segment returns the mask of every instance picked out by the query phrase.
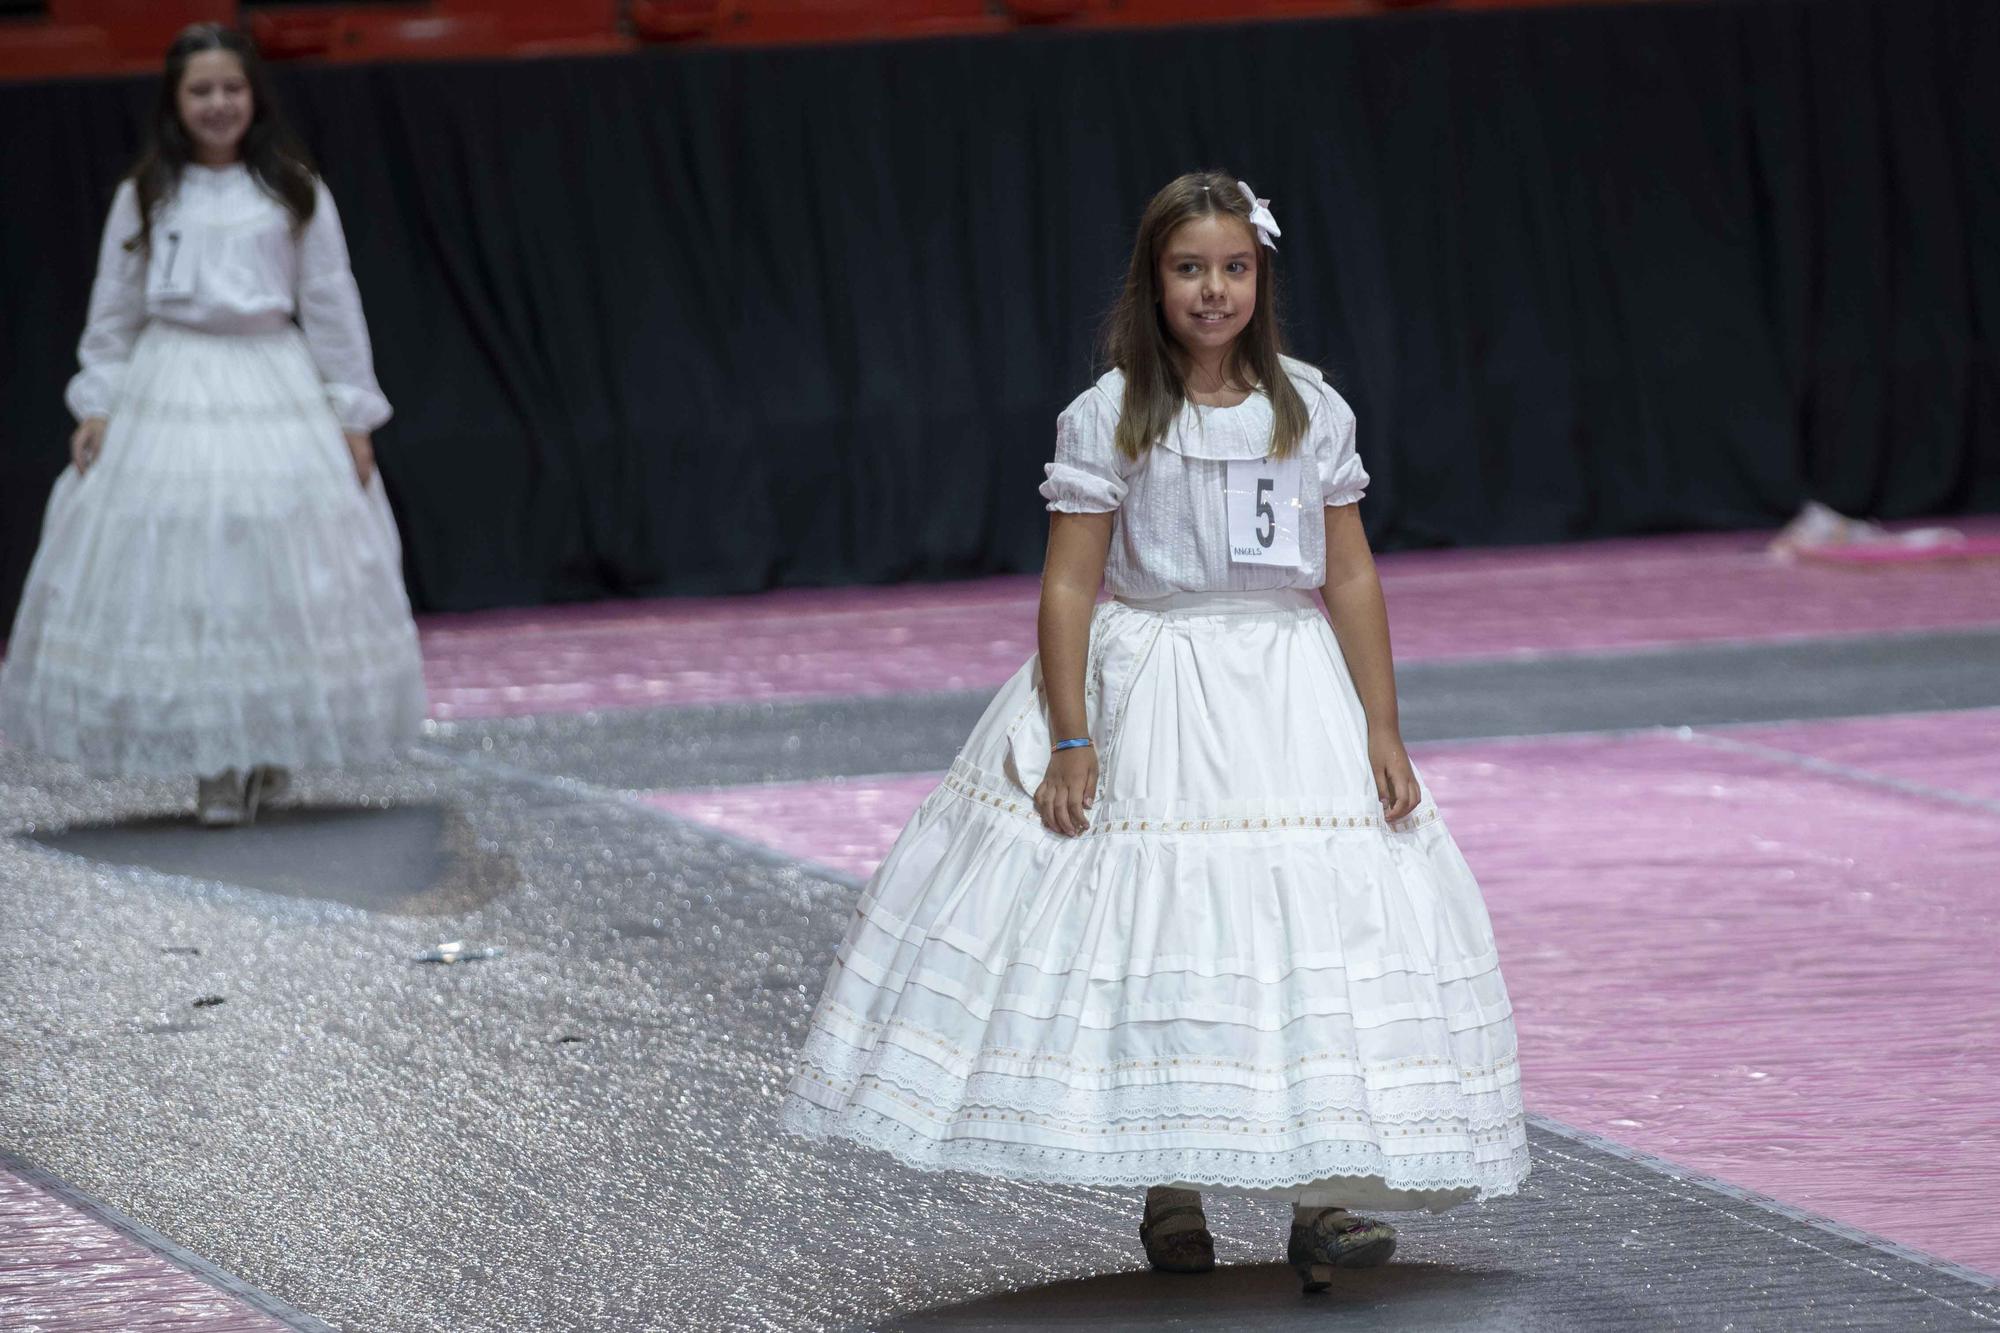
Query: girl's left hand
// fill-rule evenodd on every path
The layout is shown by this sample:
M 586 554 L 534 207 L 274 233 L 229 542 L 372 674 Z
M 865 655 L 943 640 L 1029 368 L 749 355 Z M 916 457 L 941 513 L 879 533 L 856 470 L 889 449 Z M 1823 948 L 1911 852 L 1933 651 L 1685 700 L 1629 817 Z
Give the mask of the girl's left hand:
M 1386 819 L 1393 822 L 1404 818 L 1416 808 L 1421 797 L 1420 787 L 1400 735 L 1394 733 L 1382 734 L 1371 730 L 1368 742 L 1369 758 Z
M 370 432 L 346 432 L 345 436 L 352 458 L 358 481 L 365 490 L 375 474 L 375 461 Z

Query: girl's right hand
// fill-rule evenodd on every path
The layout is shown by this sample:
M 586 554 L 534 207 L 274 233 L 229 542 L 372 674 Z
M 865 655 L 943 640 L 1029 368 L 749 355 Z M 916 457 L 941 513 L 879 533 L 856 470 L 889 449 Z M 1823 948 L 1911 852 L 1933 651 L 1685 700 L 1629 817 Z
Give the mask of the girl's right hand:
M 1097 756 L 1093 745 L 1055 752 L 1034 798 L 1035 807 L 1045 827 L 1064 836 L 1075 837 L 1089 827 L 1087 812 L 1094 804 L 1099 772 Z
M 81 476 L 97 461 L 101 453 L 108 422 L 105 417 L 93 416 L 82 421 L 73 433 L 70 442 L 70 452 L 73 465 Z

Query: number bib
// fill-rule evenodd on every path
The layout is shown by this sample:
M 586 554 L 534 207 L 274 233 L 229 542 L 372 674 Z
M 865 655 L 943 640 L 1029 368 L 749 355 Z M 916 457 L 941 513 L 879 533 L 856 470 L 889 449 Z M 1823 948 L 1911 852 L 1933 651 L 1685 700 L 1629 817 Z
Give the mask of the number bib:
M 185 235 L 181 227 L 176 226 L 169 229 L 156 229 L 151 239 L 147 287 L 147 296 L 154 299 L 176 299 L 194 295 L 196 260 L 193 235 Z
M 1300 568 L 1302 564 L 1299 531 L 1301 512 L 1301 458 L 1296 455 L 1284 459 L 1230 460 L 1227 464 L 1226 495 L 1231 558 L 1233 563 Z

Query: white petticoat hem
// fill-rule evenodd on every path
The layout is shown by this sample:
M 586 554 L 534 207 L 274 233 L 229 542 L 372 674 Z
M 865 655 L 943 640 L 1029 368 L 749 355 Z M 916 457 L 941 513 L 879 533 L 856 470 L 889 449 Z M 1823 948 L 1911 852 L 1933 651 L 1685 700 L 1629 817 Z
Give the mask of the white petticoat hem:
M 811 1140 L 842 1139 L 889 1155 L 913 1170 L 953 1170 L 1028 1183 L 1098 1187 L 1148 1187 L 1170 1183 L 1198 1189 L 1253 1194 L 1315 1190 L 1340 1194 L 1344 1206 L 1441 1210 L 1468 1201 L 1484 1202 L 1517 1193 L 1530 1171 L 1524 1126 L 1501 1141 L 1492 1160 L 1480 1163 L 1467 1151 L 1389 1155 L 1365 1140 L 1329 1139 L 1276 1155 L 1236 1150 L 1093 1152 L 1058 1149 L 1035 1144 L 929 1137 L 872 1108 L 850 1104 L 838 1111 L 789 1095 L 780 1110 L 777 1123 L 784 1132 Z

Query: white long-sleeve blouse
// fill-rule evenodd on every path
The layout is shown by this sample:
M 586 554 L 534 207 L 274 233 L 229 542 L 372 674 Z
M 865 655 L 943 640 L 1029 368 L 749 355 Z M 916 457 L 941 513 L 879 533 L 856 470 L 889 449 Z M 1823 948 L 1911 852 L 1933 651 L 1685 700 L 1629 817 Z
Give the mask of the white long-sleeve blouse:
M 319 182 L 314 216 L 296 233 L 288 210 L 257 183 L 242 163 L 214 169 L 192 164 L 184 168 L 177 190 L 156 209 L 150 248 L 129 251 L 124 244 L 140 231 L 136 187 L 129 179 L 119 186 L 107 221 L 79 355 L 82 370 L 69 382 L 65 400 L 75 417 L 110 416 L 137 337 L 150 319 L 219 334 L 273 333 L 296 321 L 319 372 L 335 415 L 345 431 L 372 431 L 388 420 L 392 411 L 376 380 L 368 334 L 337 210 L 325 185 Z
M 1310 425 L 1300 448 L 1300 513 L 1298 567 L 1232 563 L 1225 491 L 1229 460 L 1262 460 L 1269 453 L 1273 414 L 1268 396 L 1260 390 L 1235 407 L 1185 406 L 1164 438 L 1137 460 L 1124 459 L 1114 444 L 1124 385 L 1123 372 L 1109 371 L 1069 405 L 1059 418 L 1056 452 L 1040 491 L 1051 512 L 1117 513 L 1105 574 L 1105 587 L 1115 596 L 1142 599 L 1184 592 L 1317 589 L 1325 578 L 1325 537 L 1321 509 L 1361 500 L 1369 479 L 1355 448 L 1355 416 L 1347 404 L 1315 368 L 1287 357 L 1285 367 L 1309 408 Z

